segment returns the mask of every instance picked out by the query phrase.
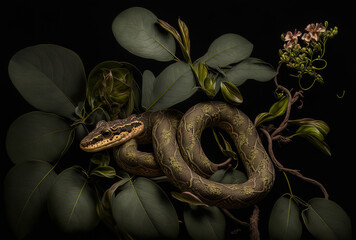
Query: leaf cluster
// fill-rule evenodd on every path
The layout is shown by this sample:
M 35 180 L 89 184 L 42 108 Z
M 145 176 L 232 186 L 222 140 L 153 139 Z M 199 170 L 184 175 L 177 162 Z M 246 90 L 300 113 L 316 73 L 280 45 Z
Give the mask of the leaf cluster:
M 156 76 L 148 69 L 141 74 L 133 64 L 113 61 L 100 62 L 86 77 L 82 61 L 73 51 L 53 44 L 42 44 L 25 48 L 16 53 L 9 62 L 9 75 L 13 84 L 28 103 L 38 110 L 22 115 L 11 124 L 6 137 L 6 150 L 14 166 L 6 175 L 4 187 L 4 199 L 7 218 L 16 238 L 22 239 L 31 232 L 43 212 L 47 211 L 52 219 L 64 232 L 71 233 L 91 232 L 102 220 L 121 239 L 140 239 L 148 237 L 155 239 L 176 239 L 179 233 L 179 222 L 176 211 L 169 197 L 155 182 L 143 177 L 135 178 L 110 166 L 111 156 L 106 152 L 90 155 L 71 155 L 68 151 L 93 128 L 99 120 L 110 120 L 127 117 L 134 111 L 168 108 L 191 97 L 199 89 L 213 99 L 220 89 L 225 100 L 233 105 L 241 104 L 243 99 L 238 87 L 248 79 L 264 82 L 273 78 L 277 73 L 268 63 L 250 56 L 254 45 L 240 35 L 231 33 L 225 34 L 213 41 L 205 54 L 193 62 L 190 53 L 191 49 L 188 26 L 178 18 L 179 31 L 157 17 L 147 9 L 134 7 L 121 12 L 113 21 L 112 28 L 115 38 L 122 47 L 137 56 L 165 62 L 175 61 Z M 197 197 L 188 192 L 170 194 L 184 204 L 184 225 L 192 239 L 226 239 L 226 219 L 219 208 L 207 206 Z M 300 128 L 289 138 L 300 136 L 309 140 L 325 152 L 331 153 L 323 138 L 330 131 L 324 122 L 311 119 L 300 119 L 287 122 Z M 227 184 L 242 183 L 248 179 L 244 173 L 231 168 L 217 171 L 210 180 Z M 256 126 L 284 115 L 289 100 L 284 96 L 267 111 L 256 118 Z M 236 160 L 237 156 L 228 141 L 214 132 L 214 136 L 223 154 Z M 318 204 L 310 202 L 303 218 L 304 222 L 313 222 Z M 98 185 L 102 179 L 112 180 L 121 179 L 103 192 Z M 184 60 L 179 59 L 176 55 L 176 41 L 179 44 Z M 142 79 L 142 93 L 135 79 L 138 74 Z M 61 167 L 63 158 L 71 167 Z M 79 165 L 80 160 L 86 160 L 86 168 Z M 333 210 L 341 212 L 332 204 L 328 203 Z M 314 232 L 312 223 L 309 231 Z
M 208 50 L 203 56 L 193 61 L 190 53 L 191 47 L 188 27 L 182 20 L 178 19 L 179 31 L 166 22 L 156 17 L 153 13 L 146 9 L 138 7 L 132 7 L 120 13 L 113 22 L 112 28 L 115 38 L 121 46 L 130 52 L 140 57 L 152 59 L 165 62 L 173 60 L 177 62 L 168 65 L 156 78 L 150 70 L 144 70 L 142 82 L 142 98 L 141 103 L 144 109 L 162 109 L 170 107 L 189 98 L 199 89 L 205 92 L 210 98 L 214 98 L 220 89 L 227 102 L 237 105 L 242 102 L 242 96 L 237 87 L 244 83 L 247 79 L 253 79 L 259 81 L 267 81 L 273 78 L 276 73 L 270 65 L 258 59 L 250 57 L 253 46 L 249 41 L 239 35 L 231 33 L 225 34 L 213 41 Z M 176 48 L 175 41 L 179 43 L 184 60 L 176 56 Z
M 336 203 L 330 200 L 323 198 L 313 198 L 307 202 L 305 202 L 299 198 L 293 195 L 288 194 L 279 198 L 275 203 L 271 211 L 269 222 L 269 235 L 271 240 L 286 239 L 297 240 L 301 239 L 303 228 L 303 223 L 310 234 L 316 239 L 324 240 L 325 239 L 352 239 L 352 228 L 350 219 L 344 210 Z
M 325 136 L 329 133 L 330 129 L 328 125 L 324 121 L 320 120 L 316 120 L 311 118 L 303 118 L 301 119 L 289 120 L 285 123 L 290 127 L 296 126 L 298 127 L 294 133 L 289 136 L 284 138 L 285 141 L 289 141 L 296 136 L 301 137 L 306 139 L 320 150 L 325 154 L 330 156 L 331 154 L 330 148 L 325 141 Z M 288 105 L 289 100 L 287 96 L 283 96 L 271 106 L 268 112 L 264 112 L 257 115 L 255 119 L 255 126 L 260 126 L 262 123 L 269 122 L 281 116 L 285 115 Z

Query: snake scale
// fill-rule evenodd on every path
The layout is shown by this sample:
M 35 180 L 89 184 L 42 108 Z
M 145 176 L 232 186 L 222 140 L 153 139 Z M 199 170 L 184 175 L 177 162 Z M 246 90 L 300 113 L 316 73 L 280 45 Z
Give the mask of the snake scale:
M 149 177 L 166 175 L 173 184 L 182 191 L 191 192 L 206 204 L 226 208 L 241 208 L 250 206 L 261 200 L 269 191 L 272 187 L 274 182 L 274 167 L 262 144 L 254 125 L 246 115 L 237 108 L 222 102 L 197 103 L 184 114 L 174 110 L 166 110 L 150 111 L 137 115 L 132 115 L 125 119 L 121 119 L 108 122 L 102 121 L 98 122 L 96 128 L 81 141 L 80 146 L 84 151 L 93 152 L 114 147 L 114 156 L 118 165 L 130 173 Z M 241 184 L 223 184 L 206 179 L 218 170 L 218 166 L 207 158 L 203 151 L 200 140 L 204 129 L 213 126 L 219 127 L 228 133 L 232 138 L 245 168 L 248 180 Z M 137 151 L 137 144 L 152 142 L 154 154 Z

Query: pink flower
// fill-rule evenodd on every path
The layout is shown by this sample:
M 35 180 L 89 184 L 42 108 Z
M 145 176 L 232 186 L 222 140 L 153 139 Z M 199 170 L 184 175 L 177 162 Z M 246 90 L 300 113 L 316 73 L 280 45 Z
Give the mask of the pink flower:
M 311 40 L 309 39 L 315 39 L 313 40 L 318 41 L 321 33 L 324 32 L 325 32 L 325 28 L 322 23 L 318 23 L 314 24 L 310 24 L 304 29 L 309 32 L 303 35 L 302 39 L 308 42 Z
M 284 38 L 286 39 L 284 40 L 288 42 L 287 43 L 283 45 L 285 49 L 293 46 L 294 45 L 299 45 L 297 44 L 298 42 L 298 37 L 302 35 L 302 33 L 296 29 L 295 30 L 293 34 L 291 31 L 289 31 L 287 32 Z

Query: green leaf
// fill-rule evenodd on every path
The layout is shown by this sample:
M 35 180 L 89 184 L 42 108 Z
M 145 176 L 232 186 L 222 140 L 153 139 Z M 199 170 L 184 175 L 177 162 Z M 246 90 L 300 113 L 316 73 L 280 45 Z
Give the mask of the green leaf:
M 15 87 L 19 91 L 26 101 L 41 111 L 51 112 L 74 120 L 74 111 L 79 102 L 84 100 L 85 96 L 85 89 L 86 79 L 83 65 L 81 60 L 76 53 L 66 48 L 50 44 L 42 44 L 25 48 L 16 53 L 10 60 L 8 68 L 10 78 Z
M 113 119 L 128 117 L 132 112 L 134 108 L 136 95 L 138 95 L 136 91 L 137 84 L 134 78 L 134 73 L 140 73 L 134 65 L 125 62 L 105 61 L 95 66 L 90 72 L 88 79 L 87 96 L 88 102 L 92 109 L 95 109 L 99 105 L 106 109 L 109 112 Z
M 204 63 L 213 68 L 224 67 L 231 64 L 239 62 L 245 59 L 250 56 L 251 52 L 252 52 L 253 46 L 250 42 L 241 36 L 233 33 L 229 33 L 221 36 L 215 40 L 213 42 L 210 46 L 207 53 L 199 59 L 199 62 Z
M 185 56 L 186 61 L 189 61 L 190 59 L 190 43 L 189 30 L 186 24 L 179 18 L 178 21 L 179 28 L 182 36 L 182 40 L 184 48 L 182 48 L 183 53 Z M 184 49 L 185 51 L 185 52 L 183 51 Z
M 31 112 L 21 116 L 12 123 L 7 133 L 6 140 L 6 146 L 7 152 L 10 158 L 15 164 L 26 161 L 35 160 L 40 160 L 48 162 L 52 162 L 57 160 L 64 154 L 71 144 L 73 140 L 73 136 L 70 125 L 62 118 L 54 114 L 39 112 Z
M 28 161 L 15 165 L 7 174 L 4 183 L 4 207 L 9 224 L 16 237 L 20 239 L 24 238 L 33 228 L 38 221 L 41 215 L 46 209 L 46 203 L 49 191 L 56 177 L 53 166 L 46 162 L 38 161 Z
M 161 19 L 157 19 L 157 23 L 163 28 L 171 34 L 182 47 L 184 47 L 181 37 L 178 31 L 172 26 L 168 23 Z
M 285 112 L 287 108 L 288 104 L 289 101 L 287 96 L 284 96 L 277 102 L 273 104 L 269 110 L 269 114 L 270 113 L 276 117 L 282 116 Z
M 302 137 L 306 139 L 311 143 L 318 148 L 325 154 L 331 156 L 331 152 L 329 147 L 327 143 L 324 140 L 324 135 L 319 130 L 316 126 L 312 125 L 302 125 L 297 129 L 296 133 L 290 136 L 290 138 L 295 137 L 293 136 L 298 136 Z
M 117 194 L 112 203 L 112 209 L 114 218 L 118 226 L 122 231 L 126 232 L 135 238 L 142 239 L 173 239 L 177 238 L 179 231 L 179 226 L 177 214 L 173 206 L 168 197 L 160 187 L 152 181 L 146 178 L 140 177 L 133 182 L 126 183 L 122 191 Z
M 98 166 L 90 172 L 90 175 L 99 176 L 97 177 L 114 178 L 116 176 L 116 172 L 115 168 L 114 168 L 110 166 Z
M 195 70 L 198 80 L 200 84 L 200 86 L 204 86 L 204 81 L 208 76 L 208 71 L 207 67 L 203 64 L 202 63 L 198 63 L 196 67 L 196 70 Z
M 90 161 L 94 164 L 101 166 L 108 166 L 110 162 L 110 156 L 108 152 L 109 151 L 101 151 L 103 152 L 98 152 L 93 154 L 90 159 Z
M 250 57 L 232 66 L 225 71 L 224 81 L 228 81 L 236 85 L 237 87 L 243 84 L 246 80 L 251 79 L 256 80 L 261 82 L 265 82 L 271 80 L 276 74 L 276 72 L 271 65 L 259 59 Z
M 341 239 L 345 240 L 352 239 L 352 228 L 350 219 L 346 212 L 336 203 L 330 200 L 322 198 L 314 198 L 309 201 L 309 207 L 302 211 L 302 217 L 305 225 L 310 233 L 318 240 L 337 240 Z
M 49 213 L 54 222 L 65 232 L 87 232 L 93 230 L 99 222 L 98 215 L 96 211 L 97 198 L 94 189 L 89 185 L 87 177 L 82 173 L 81 168 L 73 167 L 62 171 L 58 176 L 49 194 L 48 203 L 48 207 Z
M 196 92 L 194 75 L 189 65 L 183 62 L 178 62 L 170 65 L 161 72 L 155 79 L 152 73 L 146 70 L 143 75 L 142 96 L 142 106 L 148 110 L 150 109 L 154 110 L 163 109 L 170 107 L 180 102 L 185 100 L 191 96 Z
M 115 183 L 109 188 L 105 191 L 102 197 L 97 205 L 97 211 L 100 219 L 106 223 L 106 225 L 114 231 L 117 232 L 115 219 L 114 218 L 112 212 L 112 199 L 115 192 L 120 186 L 122 186 L 127 183 L 130 179 L 131 178 L 124 178 L 119 181 Z
M 325 122 L 321 120 L 317 120 L 310 118 L 302 118 L 304 119 L 290 120 L 289 119 L 288 123 L 299 125 L 299 126 L 304 125 L 311 125 L 318 129 L 322 135 L 323 133 L 324 137 L 326 135 L 330 132 L 330 130 L 329 126 Z
M 260 113 L 256 118 L 255 121 L 255 125 L 257 126 L 264 122 L 270 121 L 284 114 L 288 106 L 288 97 L 284 96 L 277 102 L 273 104 L 269 110 L 269 112 Z
M 185 226 L 190 236 L 194 240 L 207 240 L 205 239 L 214 240 L 224 240 L 226 231 L 226 222 L 225 217 L 222 213 L 219 208 L 213 206 L 211 207 L 197 206 L 191 205 L 187 205 L 184 210 L 184 220 Z
M 220 134 L 221 138 L 223 139 L 224 145 L 226 147 L 223 147 L 216 133 L 214 128 L 212 128 L 213 135 L 220 149 L 224 156 L 234 158 L 232 159 L 237 160 L 237 154 L 233 151 L 231 146 L 229 142 L 226 140 L 225 139 L 221 133 Z
M 239 105 L 243 102 L 243 98 L 238 88 L 232 83 L 223 81 L 222 83 L 221 81 L 221 90 L 224 98 L 227 102 L 232 104 L 235 105 Z
M 213 174 L 209 179 L 209 180 L 222 183 L 225 184 L 241 184 L 247 181 L 248 179 L 245 173 L 241 171 L 234 169 L 228 168 L 230 169 L 220 169 Z
M 202 205 L 208 207 L 208 205 L 201 201 L 198 197 L 193 194 L 189 192 L 184 192 L 180 193 L 176 192 L 171 192 L 171 195 L 176 199 L 182 202 L 194 205 Z
M 302 233 L 302 226 L 299 215 L 300 211 L 295 201 L 290 197 L 288 198 L 284 197 L 280 197 L 276 202 L 273 207 L 270 215 L 269 222 L 269 236 L 271 240 L 282 240 L 286 239 L 291 240 L 300 240 Z
M 130 52 L 140 57 L 152 59 L 159 61 L 168 61 L 173 60 L 175 52 L 175 42 L 173 37 L 167 32 L 162 31 L 157 23 L 157 17 L 150 11 L 144 8 L 138 7 L 132 7 L 121 12 L 114 20 L 112 24 L 112 30 L 116 39 L 121 46 Z

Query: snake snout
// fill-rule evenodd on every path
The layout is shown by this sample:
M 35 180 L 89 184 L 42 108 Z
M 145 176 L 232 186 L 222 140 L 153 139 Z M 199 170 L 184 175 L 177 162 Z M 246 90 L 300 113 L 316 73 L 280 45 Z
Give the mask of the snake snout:
M 115 121 L 109 122 L 101 121 L 97 124 L 96 128 L 85 137 L 80 143 L 80 148 L 85 151 L 90 152 L 95 152 L 99 151 L 113 147 L 118 146 L 139 135 L 144 131 L 144 126 L 143 122 L 137 120 L 131 119 L 131 122 L 126 119 L 122 121 Z

